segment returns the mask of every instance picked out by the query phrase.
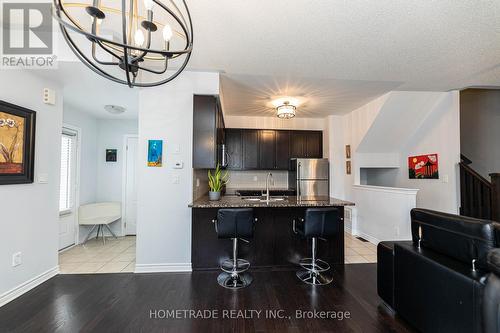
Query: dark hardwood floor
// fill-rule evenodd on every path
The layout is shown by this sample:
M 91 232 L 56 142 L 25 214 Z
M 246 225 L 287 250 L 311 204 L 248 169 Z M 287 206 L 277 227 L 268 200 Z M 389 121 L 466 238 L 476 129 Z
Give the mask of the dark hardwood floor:
M 381 304 L 376 292 L 376 264 L 357 264 L 336 267 L 334 282 L 330 285 L 313 287 L 300 282 L 292 271 L 253 271 L 254 281 L 248 288 L 236 291 L 220 288 L 216 281 L 217 272 L 140 274 L 58 275 L 0 309 L 0 332 L 218 332 L 413 332 L 401 319 L 396 318 Z M 211 310 L 212 315 L 217 314 L 218 319 L 186 319 L 181 311 L 179 319 L 166 319 L 164 310 Z M 335 311 L 336 319 L 301 319 L 296 317 L 296 310 Z M 222 318 L 227 310 L 247 310 L 245 315 L 250 315 L 250 310 L 261 310 L 259 319 L 254 311 L 254 319 Z M 276 319 L 266 318 L 266 310 L 284 310 L 275 313 L 286 318 Z M 337 319 L 342 314 L 347 317 L 349 311 L 349 318 Z M 236 316 L 245 314 L 234 312 Z M 149 318 L 156 313 L 157 318 Z

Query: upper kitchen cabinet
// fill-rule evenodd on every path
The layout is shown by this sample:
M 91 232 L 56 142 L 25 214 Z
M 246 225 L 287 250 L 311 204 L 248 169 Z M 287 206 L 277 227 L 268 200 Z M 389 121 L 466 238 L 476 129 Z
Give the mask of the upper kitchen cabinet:
M 290 131 L 280 130 L 275 131 L 276 138 L 275 161 L 275 169 L 282 170 L 288 170 L 289 166 L 290 154 Z
M 309 158 L 322 158 L 323 156 L 323 144 L 322 131 L 307 131 L 309 132 L 305 132 L 306 141 L 305 139 L 306 147 L 305 151 L 306 153 L 306 157 Z
M 259 130 L 259 169 L 275 169 L 276 165 L 275 163 L 276 159 L 276 131 L 272 130 Z
M 259 160 L 259 131 L 257 130 L 244 129 L 242 132 L 242 163 L 243 169 L 247 170 L 256 169 L 260 169 Z
M 291 131 L 290 136 L 290 158 L 322 158 L 322 131 Z
M 218 163 L 222 163 L 222 153 L 221 148 L 224 142 L 224 121 L 218 97 L 211 95 L 194 95 L 193 106 L 193 168 L 198 169 L 211 169 L 216 167 Z
M 227 168 L 234 170 L 240 170 L 243 168 L 242 143 L 242 130 L 238 129 L 225 129 L 225 141 L 227 156 Z

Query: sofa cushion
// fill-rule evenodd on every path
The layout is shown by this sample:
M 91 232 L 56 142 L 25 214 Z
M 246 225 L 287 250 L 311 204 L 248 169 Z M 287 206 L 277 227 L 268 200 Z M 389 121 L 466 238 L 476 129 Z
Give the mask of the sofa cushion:
M 471 266 L 474 259 L 476 260 L 476 267 L 487 269 L 486 256 L 489 251 L 497 246 L 494 223 L 490 221 L 455 215 L 424 209 L 412 209 L 411 216 L 412 237 L 414 242 L 417 243 L 419 238 L 419 227 L 421 227 L 421 247 L 433 250 L 465 263 Z

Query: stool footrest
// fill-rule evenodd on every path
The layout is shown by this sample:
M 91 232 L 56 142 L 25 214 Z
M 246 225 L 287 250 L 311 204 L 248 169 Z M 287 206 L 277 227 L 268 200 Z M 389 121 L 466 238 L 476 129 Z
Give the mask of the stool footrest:
M 238 273 L 236 274 L 242 273 L 248 270 L 250 266 L 250 264 L 247 260 L 241 259 L 237 259 L 235 268 L 233 259 L 227 259 L 222 263 L 220 267 L 222 271 L 223 271 L 230 274 L 233 273 Z
M 306 270 L 311 271 L 322 272 L 326 271 L 330 269 L 330 265 L 326 262 L 320 259 L 316 259 L 313 263 L 313 258 L 304 258 L 299 261 L 300 266 L 301 266 Z

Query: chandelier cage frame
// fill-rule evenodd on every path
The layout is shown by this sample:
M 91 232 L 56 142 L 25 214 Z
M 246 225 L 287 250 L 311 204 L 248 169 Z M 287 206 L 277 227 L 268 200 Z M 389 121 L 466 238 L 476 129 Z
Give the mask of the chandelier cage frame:
M 187 41 L 183 50 L 170 50 L 170 41 L 166 41 L 166 50 L 149 49 L 151 42 L 151 33 L 158 29 L 153 20 L 153 9 L 147 9 L 147 20 L 142 20 L 141 25 L 147 32 L 146 47 L 132 45 L 127 36 L 127 2 L 130 1 L 131 7 L 129 11 L 130 18 L 134 16 L 132 6 L 138 0 L 121 0 L 121 14 L 122 38 L 121 42 L 108 39 L 97 35 L 98 19 L 103 19 L 105 14 L 99 8 L 100 0 L 93 0 L 93 5 L 85 8 L 88 14 L 93 17 L 92 28 L 91 32 L 85 31 L 75 19 L 68 13 L 62 0 L 53 0 L 53 16 L 58 22 L 63 36 L 68 45 L 78 59 L 94 72 L 112 81 L 132 87 L 152 87 L 161 85 L 169 82 L 176 78 L 186 67 L 190 59 L 193 48 L 193 29 L 191 15 L 185 0 L 182 1 L 188 21 L 173 0 L 168 0 L 178 14 L 177 15 L 160 0 L 151 0 L 174 19 L 181 28 L 184 36 L 177 31 L 173 32 Z M 168 69 L 168 60 L 185 55 L 185 59 L 176 71 L 167 77 L 155 82 L 136 82 L 138 71 L 143 71 L 160 75 L 165 73 Z M 68 30 L 75 32 L 87 38 L 92 44 L 92 55 L 93 61 L 84 53 L 70 35 Z M 162 70 L 151 69 L 140 65 L 145 59 L 158 60 L 164 60 L 165 64 Z M 116 66 L 125 71 L 125 80 L 111 74 L 99 66 Z M 96 45 L 117 60 L 112 62 L 99 60 L 96 55 Z M 151 54 L 158 55 L 151 58 Z M 139 15 L 135 18 L 144 18 Z M 116 51 L 122 53 L 117 55 Z

